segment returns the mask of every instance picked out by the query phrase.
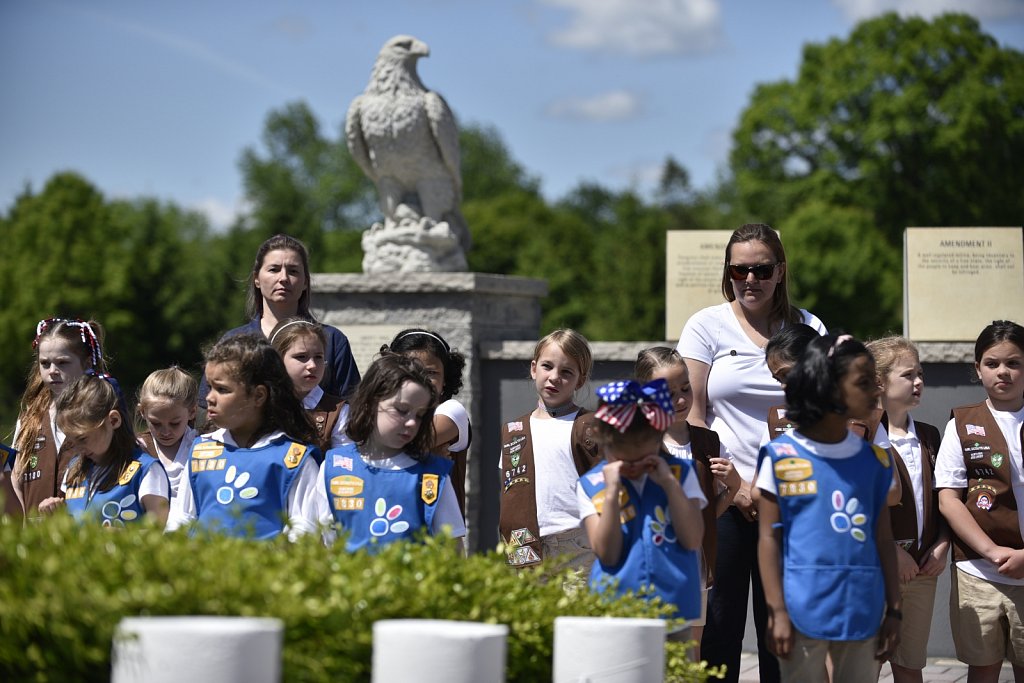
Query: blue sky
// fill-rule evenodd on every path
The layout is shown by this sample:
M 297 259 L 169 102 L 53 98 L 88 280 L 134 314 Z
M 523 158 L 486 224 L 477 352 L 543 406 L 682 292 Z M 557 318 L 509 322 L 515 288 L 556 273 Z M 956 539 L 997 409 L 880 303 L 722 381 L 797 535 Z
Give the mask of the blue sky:
M 795 78 L 803 44 L 846 36 L 856 21 L 889 10 L 929 16 L 943 10 L 969 11 L 1002 44 L 1024 51 L 1024 0 L 457 0 L 211 1 L 99 0 L 95 1 L 1 0 L 0 9 L 0 212 L 6 213 L 27 181 L 36 191 L 58 170 L 78 170 L 109 197 L 153 196 L 207 212 L 214 224 L 224 225 L 245 205 L 237 161 L 244 147 L 258 145 L 267 112 L 299 99 L 308 102 L 329 137 L 337 138 L 350 101 L 364 90 L 378 48 L 392 35 L 408 33 L 428 43 L 432 54 L 419 63 L 423 83 L 444 95 L 461 121 L 495 126 L 518 161 L 541 180 L 544 195 L 557 199 L 586 179 L 613 188 L 648 189 L 669 154 L 689 170 L 696 187 L 708 186 L 727 159 L 731 132 L 756 83 Z

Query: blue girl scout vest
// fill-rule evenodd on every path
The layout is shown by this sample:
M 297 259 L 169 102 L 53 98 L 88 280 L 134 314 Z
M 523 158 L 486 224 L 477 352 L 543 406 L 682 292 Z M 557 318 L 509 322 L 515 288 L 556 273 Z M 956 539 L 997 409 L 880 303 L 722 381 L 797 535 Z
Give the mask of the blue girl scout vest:
M 92 466 L 81 485 L 67 487 L 65 498 L 66 508 L 76 520 L 99 519 L 104 527 L 123 527 L 128 523 L 140 519 L 145 513 L 139 494 L 141 483 L 151 468 L 155 466 L 166 476 L 161 465 L 157 460 L 138 448 L 133 454 L 133 458 L 112 488 L 106 491 L 97 491 L 92 488 L 92 478 L 98 468 Z
M 792 623 L 802 633 L 811 638 L 826 640 L 862 640 L 873 636 L 879 628 L 885 604 L 885 585 L 875 541 L 876 526 L 892 481 L 889 456 L 884 449 L 863 442 L 857 455 L 841 459 L 823 459 L 801 447 L 788 433 L 762 447 L 760 459 L 770 458 L 777 487 L 777 497 L 783 537 L 783 592 Z
M 323 468 L 324 476 L 323 480 L 333 517 L 340 529 L 348 533 L 345 550 L 351 552 L 364 548 L 369 549 L 412 537 L 423 527 L 430 531 L 442 488 L 452 469 L 452 461 L 429 454 L 426 460 L 402 470 L 387 470 L 374 467 L 363 460 L 355 444 L 348 444 L 328 452 Z
M 200 437 L 193 444 L 189 457 L 187 469 L 195 501 L 197 520 L 202 527 L 235 536 L 268 539 L 282 533 L 287 523 L 287 498 L 305 458 L 314 456 L 315 446 L 297 443 L 285 437 L 258 448 L 243 448 Z
M 617 564 L 606 566 L 597 558 L 591 567 L 590 588 L 599 594 L 613 585 L 617 595 L 651 586 L 654 595 L 678 608 L 673 618 L 694 619 L 701 615 L 701 581 L 697 550 L 686 550 L 679 544 L 669 516 L 667 496 L 662 488 L 648 478 L 641 497 L 628 479 L 622 479 L 623 490 L 620 496 L 620 518 L 623 537 L 622 553 Z M 602 462 L 581 477 L 580 484 L 600 515 L 604 503 L 605 485 Z M 690 460 L 670 459 L 670 469 L 681 483 L 692 469 Z

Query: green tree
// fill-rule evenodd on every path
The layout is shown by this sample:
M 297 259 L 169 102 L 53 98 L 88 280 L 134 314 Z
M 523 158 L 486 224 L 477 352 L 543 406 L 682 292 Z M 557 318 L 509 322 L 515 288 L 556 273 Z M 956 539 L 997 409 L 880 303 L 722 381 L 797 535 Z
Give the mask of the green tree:
M 998 45 L 969 15 L 947 14 L 930 21 L 888 14 L 859 24 L 847 39 L 805 46 L 798 79 L 759 85 L 740 119 L 730 160 L 740 199 L 748 212 L 780 226 L 811 199 L 836 207 L 855 207 L 865 212 L 891 249 L 900 254 L 905 226 L 1017 225 L 1024 210 L 1024 173 L 1018 160 L 1024 155 L 1024 54 Z M 846 302 L 853 309 L 892 300 L 895 292 L 878 289 L 887 278 L 879 278 L 876 285 Z M 847 276 L 844 260 L 824 279 L 836 284 Z M 788 229 L 786 243 L 800 236 Z M 881 323 L 863 332 L 881 332 Z M 892 310 L 882 316 L 890 323 Z

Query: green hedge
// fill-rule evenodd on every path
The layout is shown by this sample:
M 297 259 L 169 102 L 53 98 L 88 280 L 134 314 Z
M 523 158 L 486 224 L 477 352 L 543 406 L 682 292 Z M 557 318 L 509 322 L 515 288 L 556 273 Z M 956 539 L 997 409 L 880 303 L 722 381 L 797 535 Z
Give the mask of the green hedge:
M 425 544 L 393 544 L 375 556 L 325 548 L 313 537 L 291 544 L 284 540 L 265 543 L 218 537 L 189 538 L 182 534 L 167 535 L 145 528 L 116 531 L 80 526 L 63 515 L 26 529 L 7 519 L 0 521 L 0 679 L 26 681 L 104 681 L 109 679 L 112 634 L 123 616 L 156 615 L 226 615 L 279 617 L 285 624 L 283 663 L 285 681 L 364 681 L 370 678 L 373 621 L 394 618 L 435 618 L 508 624 L 507 676 L 509 681 L 543 681 L 551 678 L 554 617 L 562 615 L 656 617 L 663 608 L 636 598 L 607 603 L 584 591 L 567 598 L 560 575 L 544 582 L 536 572 L 516 574 L 505 567 L 498 553 L 462 558 L 452 541 L 429 538 Z M 668 644 L 669 680 L 704 681 L 708 672 L 686 661 L 681 645 Z

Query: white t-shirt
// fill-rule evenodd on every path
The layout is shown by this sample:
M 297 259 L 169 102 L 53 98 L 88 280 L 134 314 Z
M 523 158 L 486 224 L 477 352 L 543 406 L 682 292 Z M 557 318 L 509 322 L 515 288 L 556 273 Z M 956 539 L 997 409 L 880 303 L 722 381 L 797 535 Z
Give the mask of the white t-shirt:
M 431 534 L 436 535 L 443 532 L 446 526 L 449 527 L 449 535 L 453 538 L 463 538 L 466 534 L 466 527 L 450 477 L 446 477 L 440 492 L 436 509 L 431 526 Z M 323 539 L 328 546 L 335 542 L 337 535 L 325 485 L 320 484 L 314 492 L 314 505 L 319 525 L 322 529 Z M 376 468 L 391 471 L 406 470 L 416 465 L 416 460 L 404 452 L 389 458 L 371 460 L 361 455 L 364 462 Z M 321 464 L 317 478 L 318 483 L 324 481 L 324 464 Z
M 922 462 L 921 445 L 913 418 L 908 415 L 908 433 L 906 437 L 895 437 L 888 434 L 885 430 L 884 425 L 880 424 L 874 438 L 874 444 L 886 449 L 894 448 L 906 466 L 913 490 L 915 502 L 917 525 L 917 539 L 922 538 L 923 530 L 925 509 L 924 492 L 924 476 Z M 898 472 L 894 466 L 894 472 L 898 477 Z
M 458 432 L 457 440 L 452 444 L 447 447 L 450 452 L 458 452 L 466 449 L 469 445 L 470 433 L 470 423 L 468 413 L 463 405 L 458 401 L 454 399 L 448 399 L 440 404 L 435 411 L 435 415 L 442 415 L 450 419 L 456 425 Z
M 1022 471 L 1021 430 L 1024 423 L 1024 409 L 1015 412 L 997 411 L 986 404 L 999 427 L 1009 450 L 1010 476 L 1013 494 L 1016 501 L 1020 528 L 1024 530 L 1024 475 Z M 963 456 L 962 445 L 956 430 L 955 419 L 947 423 L 937 457 L 935 468 L 935 488 L 965 489 L 967 485 L 967 472 Z M 999 574 L 996 565 L 985 559 L 956 562 L 957 567 L 967 573 L 994 583 L 1014 585 L 1024 585 L 1024 579 L 1015 579 Z
M 313 458 L 305 457 L 289 492 L 286 507 L 288 522 L 284 530 L 290 540 L 294 540 L 300 535 L 318 531 L 318 520 L 313 502 L 317 480 L 317 464 Z M 182 476 L 179 486 L 178 495 L 172 502 L 167 524 L 166 531 L 173 531 L 196 520 L 197 510 L 189 476 Z M 227 445 L 238 446 L 227 429 L 219 429 L 203 436 Z M 250 448 L 261 448 L 279 439 L 289 438 L 283 431 L 276 431 L 257 440 Z
M 169 500 L 170 494 L 168 477 L 164 476 L 159 467 L 151 466 L 140 483 L 139 492 L 139 499 L 140 501 L 146 497 L 152 495 Z M 67 490 L 67 472 L 65 471 L 60 488 L 61 491 L 66 494 Z M 98 467 L 94 474 L 96 480 L 100 479 L 106 474 Z
M 172 501 L 177 496 L 184 473 L 190 450 L 197 433 L 195 429 L 187 426 L 172 461 L 166 458 L 162 454 L 156 453 L 150 454 L 159 459 L 165 470 L 170 483 L 170 497 Z
M 699 509 L 703 510 L 707 506 L 708 502 L 701 488 L 693 468 L 690 468 L 683 480 L 682 487 L 684 495 L 688 498 L 696 501 Z M 577 487 L 576 493 L 579 510 L 580 520 L 584 520 L 588 517 L 597 514 L 595 506 L 583 487 Z M 646 473 L 637 479 L 628 479 L 639 495 L 643 494 L 644 487 L 649 477 Z
M 825 459 L 845 459 L 857 455 L 864 446 L 864 439 L 848 430 L 845 437 L 842 441 L 835 443 L 822 443 L 807 438 L 794 429 L 787 434 L 801 446 L 816 456 Z M 776 496 L 777 492 L 774 471 L 770 463 L 770 459 L 767 457 L 757 473 L 756 486 L 760 489 Z M 890 491 L 894 489 L 897 481 L 892 480 L 890 484 Z
M 576 491 L 579 476 L 572 455 L 572 429 L 577 412 L 557 418 L 543 419 L 530 416 L 530 424 L 535 470 L 535 489 L 539 530 L 542 537 L 548 536 L 579 527 L 580 522 Z
M 349 418 L 350 410 L 349 404 L 346 402 L 339 412 L 338 418 L 331 432 L 331 448 L 342 446 L 353 442 L 347 435 L 346 432 L 347 423 Z M 304 397 L 302 402 L 303 406 L 307 411 L 315 409 L 325 392 L 318 384 Z
M 707 405 L 706 424 L 719 434 L 722 444 L 730 455 L 739 474 L 746 482 L 753 479 L 760 443 L 769 409 L 785 402 L 783 390 L 767 368 L 764 350 L 753 343 L 743 330 L 728 302 L 697 311 L 687 322 L 682 332 L 677 350 L 684 357 L 702 362 L 711 366 L 707 382 Z M 802 309 L 803 322 L 822 334 L 827 332 L 821 320 Z

